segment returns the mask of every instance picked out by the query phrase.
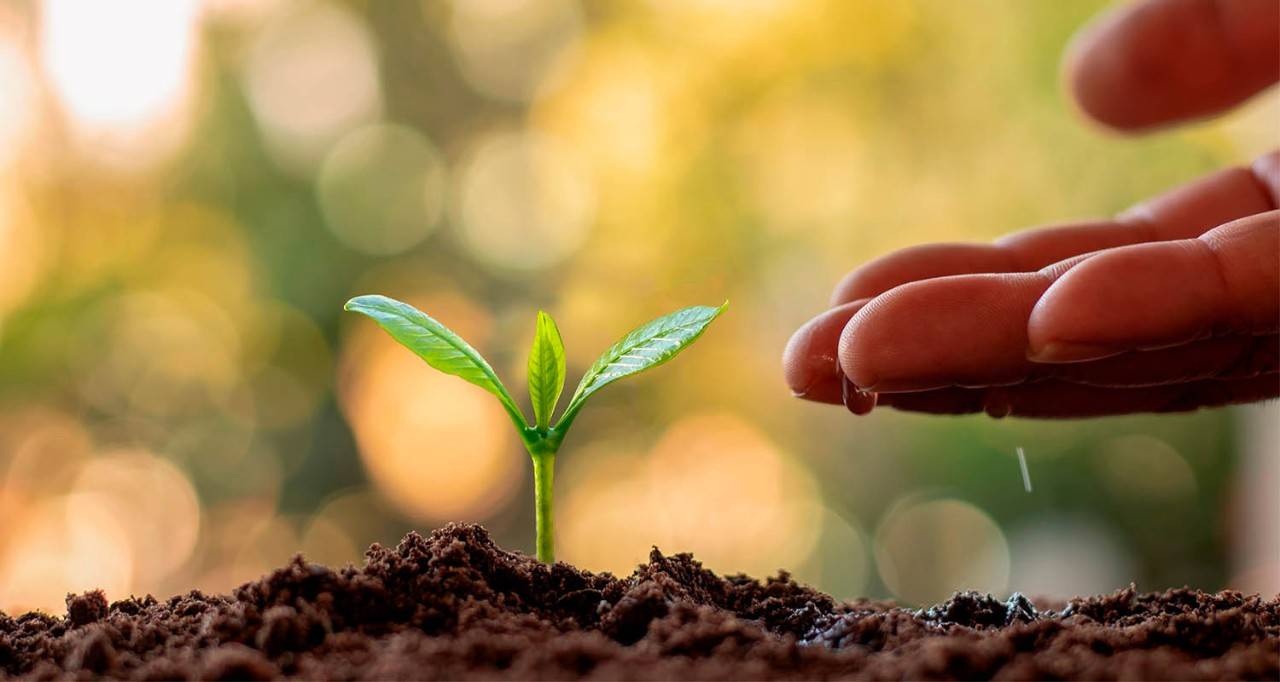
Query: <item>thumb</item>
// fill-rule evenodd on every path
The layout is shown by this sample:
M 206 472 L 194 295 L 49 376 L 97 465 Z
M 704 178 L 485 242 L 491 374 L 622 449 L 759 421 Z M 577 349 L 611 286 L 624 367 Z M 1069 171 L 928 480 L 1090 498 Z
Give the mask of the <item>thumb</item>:
M 1194 239 L 1150 243 L 1112 249 L 1085 259 L 1052 284 L 1035 305 L 1028 320 L 1028 358 L 1038 362 L 1071 362 L 1096 359 L 1130 350 L 1161 348 L 1211 336 L 1276 333 L 1280 328 L 1280 209 L 1231 222 Z

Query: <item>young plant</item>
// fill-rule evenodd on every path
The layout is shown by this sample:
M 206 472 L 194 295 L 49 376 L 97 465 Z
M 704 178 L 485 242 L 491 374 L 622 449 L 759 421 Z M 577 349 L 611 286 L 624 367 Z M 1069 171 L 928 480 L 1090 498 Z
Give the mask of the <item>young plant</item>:
M 396 340 L 439 371 L 459 377 L 493 394 L 502 404 L 532 458 L 535 486 L 537 559 L 547 563 L 554 562 L 553 487 L 555 457 L 566 434 L 587 399 L 608 384 L 667 362 L 696 340 L 727 307 L 727 302 L 719 307 L 696 306 L 683 309 L 637 327 L 603 353 L 585 373 L 555 426 L 550 424 L 565 383 L 566 369 L 564 346 L 554 320 L 544 312 L 538 312 L 535 336 L 528 360 L 528 387 L 534 415 L 533 422 L 527 419 L 488 363 L 477 351 L 444 325 L 408 304 L 378 294 L 355 297 L 346 303 L 345 310 L 361 313 L 373 319 Z

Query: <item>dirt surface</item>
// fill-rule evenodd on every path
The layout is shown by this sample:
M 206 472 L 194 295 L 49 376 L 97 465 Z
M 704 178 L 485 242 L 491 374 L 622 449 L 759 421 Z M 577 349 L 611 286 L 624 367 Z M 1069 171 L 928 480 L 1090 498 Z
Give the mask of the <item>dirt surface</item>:
M 564 564 L 547 567 L 527 556 L 500 550 L 479 526 L 450 525 L 426 537 L 411 533 L 396 548 L 371 547 L 364 568 L 332 569 L 298 560 L 225 596 L 191 593 L 161 601 L 133 598 L 109 604 L 101 591 L 68 597 L 65 618 L 33 612 L 13 618 L 0 613 L 0 678 L 270 679 L 283 676 L 310 679 L 743 679 L 902 678 L 1277 679 L 1280 675 L 1280 599 L 1266 601 L 1232 592 L 1206 594 L 1186 589 L 1146 595 L 1125 589 L 1109 596 L 1074 600 L 1058 611 L 1041 611 L 1017 594 L 1006 602 L 969 592 L 920 612 L 869 601 L 843 603 L 792 582 L 786 574 L 761 582 L 742 576 L 718 578 L 688 555 L 664 556 L 657 551 L 627 579 L 583 572 Z

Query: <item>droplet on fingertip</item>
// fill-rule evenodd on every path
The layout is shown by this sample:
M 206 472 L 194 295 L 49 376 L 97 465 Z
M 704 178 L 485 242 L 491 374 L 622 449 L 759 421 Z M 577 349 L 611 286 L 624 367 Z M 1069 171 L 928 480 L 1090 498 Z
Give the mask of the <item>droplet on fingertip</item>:
M 842 372 L 840 373 L 842 402 L 849 411 L 856 415 L 864 415 L 870 413 L 876 406 L 878 399 L 877 394 L 859 389 Z

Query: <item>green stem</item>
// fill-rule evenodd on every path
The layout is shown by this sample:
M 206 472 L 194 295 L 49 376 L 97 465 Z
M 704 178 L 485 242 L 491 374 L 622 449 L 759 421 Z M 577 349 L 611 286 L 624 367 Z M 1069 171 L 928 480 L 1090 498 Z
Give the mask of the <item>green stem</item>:
M 554 562 L 554 541 L 553 488 L 555 451 L 538 448 L 531 448 L 530 453 L 532 457 L 535 486 L 536 528 L 536 555 L 539 561 L 550 564 Z

